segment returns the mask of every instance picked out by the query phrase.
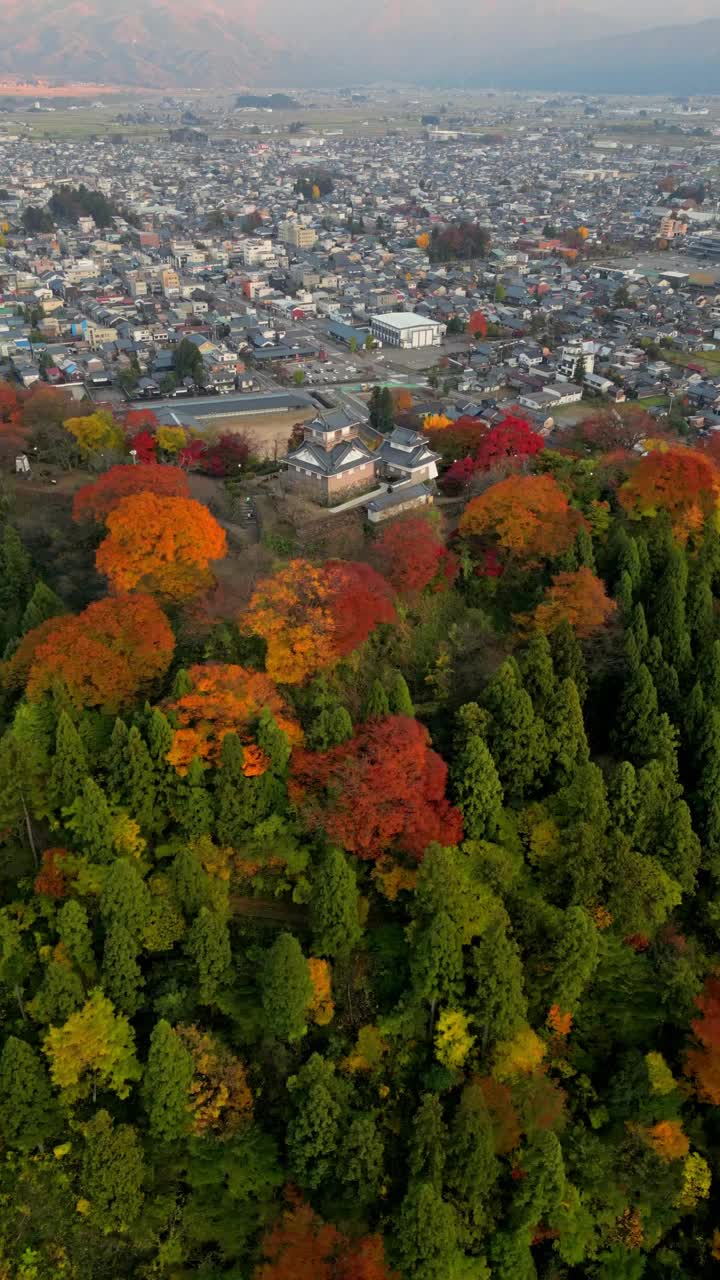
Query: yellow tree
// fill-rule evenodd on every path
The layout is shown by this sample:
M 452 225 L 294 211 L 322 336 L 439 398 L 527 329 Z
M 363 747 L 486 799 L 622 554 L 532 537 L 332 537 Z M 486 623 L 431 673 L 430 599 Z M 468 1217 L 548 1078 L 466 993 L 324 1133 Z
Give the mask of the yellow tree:
M 140 1079 L 142 1072 L 135 1054 L 134 1032 L 124 1014 L 116 1013 L 110 1000 L 99 989 L 92 992 L 82 1009 L 72 1014 L 62 1026 L 51 1028 L 43 1043 L 43 1049 L 49 1060 L 52 1080 L 70 1102 L 92 1095 L 94 1100 L 98 1088 L 109 1088 L 121 1098 L 128 1096 L 132 1082 Z
M 121 428 L 107 411 L 100 410 L 85 417 L 69 418 L 63 424 L 66 431 L 74 437 L 82 453 L 86 456 L 105 450 L 116 452 L 123 451 L 125 446 L 124 436 Z

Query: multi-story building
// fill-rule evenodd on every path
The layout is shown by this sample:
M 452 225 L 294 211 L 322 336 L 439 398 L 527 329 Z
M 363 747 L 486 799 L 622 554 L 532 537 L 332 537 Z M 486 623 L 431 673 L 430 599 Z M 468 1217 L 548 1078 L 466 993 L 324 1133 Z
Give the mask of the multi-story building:
M 296 221 L 287 220 L 279 224 L 279 237 L 282 242 L 299 249 L 312 249 L 317 241 L 316 231 Z
M 440 345 L 446 326 L 420 315 L 409 312 L 382 313 L 371 318 L 371 329 L 374 338 L 385 345 L 411 349 Z

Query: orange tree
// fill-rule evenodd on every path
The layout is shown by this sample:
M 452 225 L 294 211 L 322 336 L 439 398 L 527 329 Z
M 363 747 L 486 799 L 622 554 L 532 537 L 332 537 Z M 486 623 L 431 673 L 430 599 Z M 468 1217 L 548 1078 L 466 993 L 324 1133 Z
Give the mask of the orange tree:
M 96 707 L 112 713 L 131 703 L 142 689 L 167 671 L 174 651 L 174 636 L 164 613 L 149 595 L 113 597 L 91 604 L 80 615 L 55 618 L 35 629 L 22 641 L 27 650 L 22 660 L 28 662 L 27 695 L 31 701 L 39 701 L 57 680 L 63 682 L 74 702 L 83 707 Z
M 461 814 L 450 804 L 445 795 L 447 768 L 441 757 L 431 749 L 429 733 L 417 720 L 403 716 L 393 716 L 360 725 L 353 738 L 323 753 L 294 752 L 292 766 L 291 795 L 310 827 L 324 829 L 328 838 L 365 860 L 375 860 L 394 849 L 419 859 L 433 840 L 452 845 L 462 838 Z
M 168 759 L 180 773 L 185 773 L 194 757 L 216 761 L 219 757 L 223 738 L 229 733 L 236 733 L 243 744 L 244 757 L 243 770 L 247 777 L 264 773 L 268 760 L 254 741 L 254 729 L 263 710 L 267 708 L 293 745 L 302 741 L 302 732 L 276 687 L 266 674 L 231 664 L 208 663 L 191 666 L 187 672 L 189 690 L 166 706 L 173 713 L 177 726 Z
M 271 678 L 285 684 L 298 684 L 314 673 L 333 664 L 337 656 L 333 643 L 334 631 L 331 587 L 324 572 L 303 559 L 295 559 L 272 576 L 260 581 L 253 592 L 247 611 L 240 616 L 239 624 L 243 630 L 262 637 L 267 644 L 266 669 Z
M 178 497 L 163 497 L 145 492 L 124 497 L 107 517 L 108 535 L 96 552 L 96 565 L 116 591 L 146 591 L 171 601 L 184 601 L 210 582 L 209 562 L 223 558 L 227 549 L 225 533 L 206 507 L 193 499 Z
M 158 496 L 190 498 L 190 491 L 186 473 L 177 468 L 155 464 L 121 465 L 113 467 L 98 479 L 82 487 L 75 496 L 73 507 L 73 519 L 78 523 L 86 519 L 91 519 L 98 523 L 104 523 L 107 516 L 123 498 L 140 493 L 149 492 Z
M 663 510 L 669 515 L 676 536 L 684 541 L 689 534 L 700 531 L 706 518 L 717 513 L 720 496 L 720 471 L 708 454 L 679 446 L 666 451 L 654 450 L 644 456 L 619 491 L 619 498 L 623 508 L 634 518 L 653 517 Z
M 579 529 L 587 526 L 582 515 L 570 506 L 565 494 L 551 475 L 512 476 L 492 486 L 468 504 L 460 521 L 461 534 L 493 539 L 506 554 L 524 560 L 556 557 L 571 547 Z
M 552 632 L 563 620 L 567 620 L 579 636 L 585 637 L 604 625 L 616 609 L 616 603 L 608 597 L 604 584 L 588 567 L 582 567 L 575 572 L 562 572 L 554 576 L 541 602 L 529 617 L 516 616 L 516 621 L 527 621 L 533 627 L 547 633 Z

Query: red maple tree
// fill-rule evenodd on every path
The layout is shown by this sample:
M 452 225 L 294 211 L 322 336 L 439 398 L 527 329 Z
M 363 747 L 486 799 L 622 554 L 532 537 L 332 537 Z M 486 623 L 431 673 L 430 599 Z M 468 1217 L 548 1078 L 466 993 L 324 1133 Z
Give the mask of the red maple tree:
M 483 312 L 478 309 L 473 312 L 470 317 L 468 323 L 468 332 L 474 336 L 484 338 L 487 336 L 488 328 L 487 320 Z
M 407 598 L 415 597 L 430 586 L 440 590 L 454 581 L 458 567 L 456 557 L 447 549 L 430 521 L 423 516 L 407 515 L 387 523 L 374 544 L 373 552 L 375 560 L 381 573 L 400 597 Z
M 532 429 L 525 419 L 509 414 L 498 424 L 490 429 L 481 442 L 475 457 L 478 469 L 488 470 L 501 465 L 517 466 L 527 459 L 534 456 L 545 448 L 544 439 Z
M 696 1082 L 698 1094 L 702 1100 L 716 1105 L 720 1104 L 720 977 L 711 975 L 706 978 L 702 995 L 696 997 L 694 1002 L 702 1016 L 692 1021 L 691 1025 L 696 1043 L 686 1052 L 686 1071 Z
M 40 641 L 32 645 L 36 633 L 30 632 L 25 638 L 32 656 L 27 683 L 27 697 L 38 702 L 57 680 L 64 683 L 72 699 L 81 707 L 96 707 L 111 714 L 135 700 L 140 690 L 166 671 L 172 658 L 175 644 L 173 633 L 163 612 L 149 595 L 115 596 L 92 604 L 79 615 L 54 618 L 35 629 Z
M 461 814 L 446 799 L 447 765 L 431 747 L 429 733 L 415 718 L 393 716 L 360 725 L 353 738 L 325 753 L 295 752 L 293 758 L 291 792 L 310 826 L 324 829 L 328 837 L 364 860 L 375 860 L 395 848 L 419 860 L 433 840 L 452 845 L 462 838 Z
M 190 497 L 190 491 L 186 474 L 177 468 L 151 463 L 131 465 L 116 465 L 96 480 L 82 487 L 75 496 L 73 507 L 73 518 L 77 523 L 89 518 L 103 524 L 107 516 L 122 499 L 132 494 L 148 492 L 167 497 Z
M 147 427 L 144 427 L 131 437 L 128 448 L 136 453 L 138 462 L 142 464 L 151 464 L 157 462 L 157 443 L 153 434 Z
M 237 475 L 245 465 L 252 454 L 257 451 L 257 442 L 248 432 L 240 431 L 238 432 L 227 432 L 219 436 L 215 442 L 204 448 L 202 455 L 202 470 L 213 476 L 224 476 Z
M 392 591 L 388 583 L 371 566 L 362 563 L 338 560 L 330 560 L 324 565 L 323 572 L 329 589 L 328 604 L 333 620 L 332 646 L 338 656 L 345 656 L 360 646 L 380 623 L 394 624 L 397 620 Z

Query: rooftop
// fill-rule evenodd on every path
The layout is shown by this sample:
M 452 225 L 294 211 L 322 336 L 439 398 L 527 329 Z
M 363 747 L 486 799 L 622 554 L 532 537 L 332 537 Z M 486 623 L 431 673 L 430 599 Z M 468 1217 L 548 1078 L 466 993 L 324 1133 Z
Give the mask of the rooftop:
M 437 322 L 431 320 L 426 316 L 417 314 L 410 312 L 391 312 L 377 315 L 373 315 L 372 319 L 378 323 L 390 325 L 397 328 L 404 329 L 408 329 L 416 327 L 426 327 Z

